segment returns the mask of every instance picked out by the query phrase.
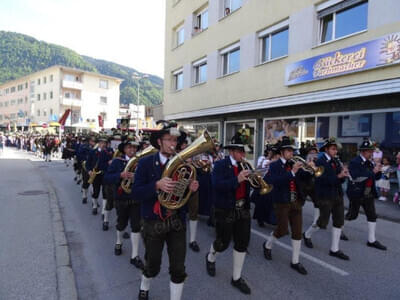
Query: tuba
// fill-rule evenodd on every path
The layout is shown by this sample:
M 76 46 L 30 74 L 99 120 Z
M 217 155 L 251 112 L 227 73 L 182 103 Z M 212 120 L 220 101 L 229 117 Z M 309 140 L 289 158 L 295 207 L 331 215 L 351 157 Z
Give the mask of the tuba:
M 315 176 L 316 177 L 320 177 L 324 172 L 324 167 L 322 166 L 315 167 L 315 168 L 308 164 L 302 157 L 298 156 L 294 156 L 290 161 L 293 163 L 299 162 L 303 165 L 302 166 L 301 168 L 305 171 Z
M 152 146 L 149 146 L 138 154 L 130 159 L 125 167 L 124 171 L 122 172 L 129 172 L 134 173 L 137 166 L 139 160 L 144 157 L 153 154 L 157 152 L 158 150 Z M 124 191 L 125 193 L 130 194 L 131 192 L 131 186 L 133 182 L 134 178 L 130 178 L 132 179 L 123 179 L 121 182 L 121 187 Z
M 255 189 L 260 189 L 260 195 L 264 195 L 272 191 L 273 187 L 273 185 L 267 184 L 264 180 L 262 176 L 259 171 L 254 169 L 254 168 L 250 162 L 243 158 L 241 163 L 240 161 L 241 169 L 250 171 L 250 173 L 248 177 L 248 180 L 251 186 Z
M 187 159 L 204 152 L 216 150 L 213 140 L 205 130 L 202 135 L 198 138 L 190 145 L 171 159 L 166 166 L 161 177 L 168 177 L 177 182 L 173 192 L 171 193 L 166 193 L 163 191 L 159 192 L 158 199 L 161 205 L 168 209 L 174 210 L 180 208 L 186 204 L 192 193 L 189 188 L 190 183 L 194 180 L 196 180 L 196 171 L 194 166 L 190 163 L 186 163 Z

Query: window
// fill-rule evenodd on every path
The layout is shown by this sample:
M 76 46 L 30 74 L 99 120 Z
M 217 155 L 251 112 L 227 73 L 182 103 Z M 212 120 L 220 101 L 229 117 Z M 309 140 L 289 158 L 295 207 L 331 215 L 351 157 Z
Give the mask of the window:
M 40 101 L 40 94 L 37 94 L 37 100 Z
M 21 85 L 18 85 L 17 90 L 19 91 L 23 90 L 23 84 L 19 84 Z
M 107 104 L 107 97 L 101 96 L 100 99 L 100 104 Z
M 240 71 L 240 47 L 239 43 L 237 43 L 221 51 L 220 54 L 222 58 L 222 75 L 225 75 Z
M 100 79 L 99 83 L 99 87 L 104 89 L 108 89 L 108 81 L 106 80 Z
M 40 116 L 40 110 L 38 108 L 37 112 L 37 116 Z
M 320 21 L 320 43 L 324 43 L 333 40 L 367 29 L 368 15 L 368 1 L 362 0 L 346 0 L 330 7 L 323 9 L 318 12 L 318 17 Z
M 47 78 L 45 77 L 43 77 L 43 84 L 46 84 L 47 82 Z
M 6 94 L 9 94 L 9 89 L 8 87 L 5 91 Z
M 197 61 L 193 63 L 193 71 L 194 81 L 193 83 L 194 85 L 206 82 L 207 80 L 207 59 L 205 58 L 202 59 Z
M 4 104 L 5 107 L 8 107 L 9 102 L 7 100 Z
M 46 100 L 47 98 L 47 94 L 45 93 L 43 93 L 43 100 Z
M 176 46 L 178 46 L 184 43 L 185 37 L 184 29 L 183 25 L 177 29 L 176 32 Z
M 41 78 L 37 79 L 37 85 L 40 85 L 41 81 L 40 79 Z
M 16 104 L 16 100 L 11 100 L 10 103 L 11 107 L 12 106 Z
M 4 120 L 3 119 L 3 116 L 1 114 L 0 116 L 0 121 Z
M 230 14 L 241 7 L 242 5 L 242 0 L 223 0 L 224 2 L 224 16 L 226 16 Z
M 47 112 L 45 108 L 43 111 L 43 116 L 47 116 Z
M 52 99 L 53 99 L 53 92 L 52 90 L 49 94 L 49 98 Z
M 26 105 L 28 101 L 28 97 L 26 96 L 25 96 L 25 103 Z
M 25 85 L 25 89 L 29 88 L 28 87 L 28 82 L 26 82 Z
M 11 87 L 10 92 L 10 93 L 14 93 L 16 90 L 16 88 L 15 87 Z
M 50 109 L 50 116 L 54 115 L 53 114 L 53 109 Z
M 281 57 L 288 55 L 288 36 L 289 30 L 287 27 L 282 29 L 282 26 L 275 26 L 272 28 L 270 28 L 259 33 L 259 36 L 261 44 L 261 58 L 260 62 L 262 63 Z M 288 24 L 288 21 L 285 21 L 277 25 L 284 25 Z
M 175 91 L 178 91 L 183 89 L 183 69 L 179 69 L 181 70 L 176 71 L 173 73 L 174 79 L 174 87 Z
M 0 107 L 3 107 L 3 103 L 1 101 L 0 103 Z
M 18 100 L 18 104 L 23 104 L 23 99 L 21 98 L 19 99 Z
M 49 80 L 51 82 L 53 82 L 53 75 L 50 75 Z
M 10 119 L 13 119 L 11 120 L 16 119 L 16 114 L 15 113 L 11 113 L 10 115 Z
M 208 28 L 208 8 L 207 8 L 196 14 L 194 25 L 194 30 L 193 32 L 194 34 L 199 33 Z
M 102 117 L 103 121 L 107 121 L 107 113 L 103 112 L 100 113 L 100 114 Z

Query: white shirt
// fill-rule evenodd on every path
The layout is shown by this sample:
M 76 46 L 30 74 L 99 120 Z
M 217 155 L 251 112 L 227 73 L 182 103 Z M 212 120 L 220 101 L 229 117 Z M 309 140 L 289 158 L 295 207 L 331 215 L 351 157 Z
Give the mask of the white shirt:
M 238 165 L 236 160 L 231 156 L 229 156 L 231 161 L 231 163 L 233 166 L 237 166 Z
M 160 151 L 159 153 L 160 163 L 163 165 L 165 165 L 166 161 L 167 163 L 168 158 L 161 153 Z
M 125 160 L 129 161 L 130 159 L 130 157 L 126 155 L 125 156 Z
M 330 155 L 328 155 L 325 151 L 324 155 L 326 156 L 328 163 L 331 159 Z
M 365 162 L 367 160 L 364 156 L 360 154 L 361 159 L 362 157 L 363 162 Z

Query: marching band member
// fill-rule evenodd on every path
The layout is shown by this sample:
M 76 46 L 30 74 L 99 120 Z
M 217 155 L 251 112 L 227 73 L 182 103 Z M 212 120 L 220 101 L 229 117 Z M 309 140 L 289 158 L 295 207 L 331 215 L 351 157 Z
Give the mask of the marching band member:
M 140 231 L 141 227 L 140 222 L 141 218 L 140 213 L 140 204 L 134 200 L 132 194 L 128 194 L 120 187 L 122 179 L 133 179 L 133 173 L 124 171 L 126 165 L 131 158 L 135 156 L 139 144 L 132 139 L 127 138 L 125 141 L 120 143 L 117 150 L 123 154 L 114 158 L 105 175 L 103 183 L 112 185 L 112 192 L 115 198 L 117 215 L 117 239 L 114 250 L 115 255 L 122 255 L 122 235 L 129 222 L 132 230 L 130 237 L 132 246 L 131 264 L 140 269 L 143 269 L 144 265 L 138 254 L 140 237 Z M 108 227 L 108 214 L 106 210 L 104 222 L 107 222 Z
M 331 215 L 333 224 L 331 246 L 329 253 L 330 256 L 345 260 L 349 260 L 349 257 L 339 249 L 339 244 L 342 228 L 344 224 L 344 205 L 342 184 L 347 176 L 347 170 L 343 168 L 335 159 L 338 151 L 338 144 L 334 138 L 326 139 L 321 150 L 325 153 L 316 162 L 316 166 L 322 166 L 324 169 L 323 174 L 315 179 L 315 184 L 316 200 L 315 204 L 319 209 L 320 215 L 316 223 L 311 225 L 303 235 L 305 245 L 309 248 L 313 248 L 313 244 L 311 240 L 312 234 L 316 232 L 320 229 L 326 229 Z
M 368 237 L 367 246 L 382 250 L 388 249 L 378 241 L 377 241 L 375 236 L 377 215 L 376 216 L 375 204 L 374 200 L 377 196 L 375 181 L 381 177 L 381 165 L 376 165 L 371 161 L 375 145 L 369 140 L 365 140 L 359 147 L 360 154 L 357 157 L 350 161 L 348 168 L 352 179 L 347 188 L 347 193 L 350 202 L 349 209 L 346 215 L 346 220 L 351 221 L 357 219 L 360 207 L 361 205 L 363 207 L 368 223 Z
M 105 209 L 106 202 L 103 181 L 104 174 L 108 167 L 108 163 L 112 158 L 112 154 L 107 151 L 106 148 L 107 139 L 101 137 L 98 141 L 98 148 L 92 150 L 89 154 L 88 160 L 86 165 L 88 170 L 89 176 L 93 176 L 93 172 L 100 172 L 96 176 L 92 185 L 93 186 L 92 203 L 92 214 L 95 215 L 97 214 L 98 202 L 98 197 L 102 188 L 103 203 L 102 201 L 103 209 Z
M 82 203 L 85 204 L 87 203 L 89 185 L 88 180 L 89 180 L 89 176 L 87 167 L 87 163 L 89 156 L 90 153 L 96 142 L 95 141 L 94 137 L 87 137 L 82 145 L 80 149 L 80 155 L 82 162 Z
M 206 269 L 208 274 L 213 277 L 216 275 L 216 262 L 217 254 L 226 250 L 233 238 L 234 243 L 233 250 L 233 275 L 231 280 L 231 284 L 245 294 L 251 294 L 251 289 L 241 275 L 247 249 L 250 239 L 251 222 L 250 213 L 250 201 L 249 197 L 250 189 L 250 185 L 247 178 L 250 173 L 249 170 L 242 170 L 241 163 L 245 155 L 245 146 L 239 136 L 235 135 L 230 144 L 224 147 L 229 150 L 229 155 L 222 160 L 216 161 L 212 174 L 212 183 L 215 194 L 215 202 L 216 238 L 211 245 L 209 253 L 206 256 Z
M 143 231 L 145 243 L 146 255 L 145 267 L 142 277 L 138 299 L 142 300 L 147 299 L 150 287 L 151 279 L 155 277 L 160 272 L 162 253 L 164 245 L 166 243 L 169 258 L 170 288 L 170 300 L 181 300 L 184 282 L 186 275 L 185 267 L 186 245 L 186 227 L 185 218 L 186 212 L 184 208 L 176 210 L 165 209 L 158 200 L 158 192 L 173 193 L 176 183 L 171 178 L 165 177 L 161 178 L 162 173 L 169 159 L 173 157 L 177 143 L 177 139 L 180 133 L 175 122 L 158 121 L 157 124 L 162 123 L 163 128 L 151 134 L 150 141 L 155 148 L 159 149 L 159 153 L 142 158 L 139 162 L 135 174 L 135 178 L 132 189 L 132 193 L 141 203 L 141 213 L 143 220 Z M 196 192 L 199 185 L 197 181 L 192 181 L 189 187 L 192 192 Z
M 270 164 L 269 170 L 264 179 L 273 185 L 273 189 L 271 193 L 276 208 L 277 226 L 263 246 L 264 255 L 267 260 L 272 260 L 272 247 L 274 242 L 281 237 L 288 234 L 288 225 L 290 223 L 292 239 L 292 258 L 290 267 L 301 274 L 306 275 L 307 271 L 299 261 L 301 247 L 302 231 L 302 207 L 304 203 L 297 182 L 297 178 L 302 175 L 301 169 L 302 165 L 299 161 L 293 164 L 291 162 L 295 148 L 289 137 L 283 136 L 280 146 L 281 158 Z

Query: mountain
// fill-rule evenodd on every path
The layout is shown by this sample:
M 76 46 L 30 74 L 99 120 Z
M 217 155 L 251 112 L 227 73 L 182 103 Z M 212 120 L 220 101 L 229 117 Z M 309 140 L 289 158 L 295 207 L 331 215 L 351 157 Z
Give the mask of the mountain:
M 136 103 L 137 97 L 137 80 L 132 79 L 132 75 L 136 72 L 141 75 L 143 74 L 132 68 L 107 61 L 81 55 L 70 49 L 58 45 L 47 43 L 26 35 L 10 32 L 0 31 L 0 84 L 49 67 L 55 65 L 62 65 L 120 78 L 124 80 L 120 88 L 120 104 Z M 149 77 L 141 80 L 140 89 L 140 103 L 149 106 L 161 104 L 163 97 L 163 79 L 153 75 L 149 75 Z

